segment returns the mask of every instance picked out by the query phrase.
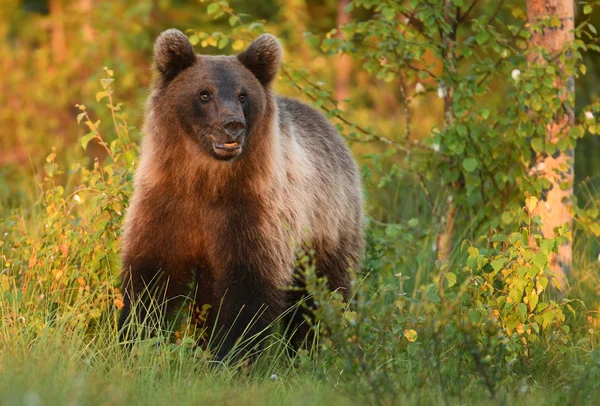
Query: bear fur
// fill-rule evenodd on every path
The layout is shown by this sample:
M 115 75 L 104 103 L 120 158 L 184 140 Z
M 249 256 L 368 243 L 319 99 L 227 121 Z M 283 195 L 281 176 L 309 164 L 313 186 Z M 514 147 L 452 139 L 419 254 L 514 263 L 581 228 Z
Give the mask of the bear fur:
M 134 191 L 126 217 L 122 245 L 124 306 L 119 322 L 122 335 L 134 307 L 140 320 L 144 320 L 145 305 L 152 295 L 165 303 L 165 315 L 182 304 L 180 300 L 194 292 L 197 308 L 207 303 L 212 306 L 210 321 L 219 340 L 218 358 L 226 356 L 240 337 L 261 333 L 299 297 L 285 288 L 294 284 L 294 269 L 297 249 L 308 244 L 315 250 L 316 267 L 328 279 L 329 287 L 350 294 L 348 267 L 358 267 L 363 254 L 363 200 L 357 166 L 339 134 L 319 112 L 295 100 L 276 96 L 270 87 L 281 65 L 283 51 L 279 41 L 272 35 L 262 34 L 243 52 L 235 56 L 208 56 L 196 54 L 183 32 L 171 28 L 159 36 L 153 49 L 157 73 L 146 104 L 141 157 L 135 176 Z

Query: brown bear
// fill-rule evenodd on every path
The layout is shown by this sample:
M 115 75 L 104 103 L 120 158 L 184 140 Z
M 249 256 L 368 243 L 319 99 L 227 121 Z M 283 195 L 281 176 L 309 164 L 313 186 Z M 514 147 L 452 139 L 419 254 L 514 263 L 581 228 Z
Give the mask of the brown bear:
M 122 245 L 124 306 L 119 322 L 122 335 L 133 308 L 141 321 L 149 298 L 166 302 L 162 310 L 167 314 L 181 303 L 180 299 L 194 292 L 197 306 L 210 303 L 214 335 L 218 336 L 217 355 L 220 359 L 228 354 L 241 336 L 259 335 L 298 298 L 286 288 L 293 284 L 297 247 L 309 245 L 314 250 L 316 266 L 327 279 L 331 289 L 341 289 L 347 298 L 350 289 L 348 268 L 358 266 L 363 253 L 363 206 L 361 185 L 356 164 L 338 132 L 319 112 L 301 102 L 275 95 L 270 86 L 280 67 L 283 51 L 278 39 L 268 34 L 261 35 L 243 52 L 234 56 L 214 56 L 196 55 L 187 37 L 179 30 L 169 29 L 158 37 L 154 50 L 157 73 L 145 109 L 144 136 L 139 166 L 135 175 L 134 191 L 127 214 Z

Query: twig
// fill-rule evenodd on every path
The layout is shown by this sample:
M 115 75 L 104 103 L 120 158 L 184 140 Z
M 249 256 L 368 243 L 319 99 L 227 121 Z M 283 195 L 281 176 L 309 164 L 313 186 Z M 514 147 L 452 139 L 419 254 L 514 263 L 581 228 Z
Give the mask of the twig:
M 372 138 L 384 143 L 392 146 L 408 154 L 412 154 L 412 151 L 399 143 L 386 137 L 373 133 L 358 125 L 349 121 L 337 112 L 337 108 L 335 109 L 328 108 L 322 105 L 320 108 L 345 124 Z M 316 97 L 306 92 L 305 89 L 298 85 L 286 68 L 282 66 L 281 70 L 284 74 L 287 77 L 294 87 L 303 93 L 313 101 L 317 101 Z M 307 83 L 316 88 L 318 88 L 318 86 L 314 84 L 307 79 L 302 77 Z M 327 98 L 331 101 L 330 97 Z
M 466 11 L 465 10 L 464 14 L 460 15 L 457 19 L 459 23 L 465 21 L 470 13 L 478 2 L 478 0 L 473 0 L 473 1 Z

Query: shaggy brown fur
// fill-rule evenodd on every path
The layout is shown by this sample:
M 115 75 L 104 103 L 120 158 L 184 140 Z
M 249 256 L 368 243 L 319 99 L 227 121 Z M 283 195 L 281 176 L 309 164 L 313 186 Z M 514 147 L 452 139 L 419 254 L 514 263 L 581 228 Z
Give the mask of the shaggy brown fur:
M 127 215 L 123 240 L 123 286 L 126 301 L 120 322 L 122 328 L 128 319 L 133 301 L 144 300 L 144 290 L 149 286 L 162 286 L 168 303 L 166 312 L 178 304 L 176 298 L 188 295 L 192 284 L 196 284 L 196 304 L 210 304 L 220 311 L 215 330 L 224 339 L 217 355 L 225 356 L 256 315 L 261 315 L 248 331 L 249 335 L 260 332 L 287 308 L 290 296 L 284 287 L 292 285 L 296 247 L 308 241 L 316 250 L 317 267 L 328 278 L 331 289 L 349 290 L 348 267 L 359 265 L 363 253 L 362 196 L 357 167 L 341 137 L 320 113 L 297 101 L 275 96 L 269 86 L 281 64 L 282 48 L 276 38 L 266 33 L 255 40 L 246 51 L 236 56 L 201 56 L 195 54 L 186 36 L 177 30 L 168 30 L 161 34 L 155 45 L 155 63 L 159 73 L 147 102 L 142 153 L 135 179 L 135 189 Z

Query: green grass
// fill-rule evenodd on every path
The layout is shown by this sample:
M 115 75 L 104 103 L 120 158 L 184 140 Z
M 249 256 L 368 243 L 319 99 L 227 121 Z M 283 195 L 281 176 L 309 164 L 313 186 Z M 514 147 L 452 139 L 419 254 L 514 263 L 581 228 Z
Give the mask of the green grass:
M 29 398 L 38 397 L 46 404 L 109 404 L 113 405 L 140 404 L 149 405 L 213 403 L 226 404 L 327 404 L 334 400 L 343 400 L 334 391 L 307 375 L 274 377 L 264 374 L 248 377 L 237 371 L 225 367 L 220 370 L 207 371 L 207 366 L 188 354 L 177 354 L 168 349 L 148 347 L 130 354 L 124 354 L 121 350 L 110 345 L 106 347 L 96 340 L 86 341 L 79 337 L 66 337 L 61 333 L 41 337 L 26 348 L 17 348 L 3 355 L 3 368 L 0 380 L 0 401 L 4 404 L 19 404 Z
M 257 366 L 251 372 L 225 366 L 209 369 L 205 360 L 195 358 L 189 352 L 167 347 L 163 348 L 142 344 L 129 354 L 117 346 L 114 337 L 105 333 L 95 337 L 87 337 L 76 334 L 67 334 L 57 327 L 41 335 L 31 342 L 2 335 L 2 356 L 0 380 L 0 401 L 3 405 L 70 404 L 102 405 L 229 404 L 325 405 L 366 404 L 368 399 L 359 394 L 352 394 L 337 387 L 337 377 L 333 374 L 326 376 L 296 370 L 283 360 L 279 365 Z M 578 393 L 573 385 L 558 386 L 549 376 L 546 382 L 531 382 L 524 378 L 509 388 L 501 388 L 495 399 L 491 399 L 477 380 L 470 378 L 461 383 L 462 395 L 449 397 L 451 404 L 522 404 L 526 405 L 575 403 L 594 404 L 596 400 L 593 393 Z M 438 385 L 426 384 L 422 388 L 393 399 L 391 403 L 442 404 L 444 397 Z M 404 371 L 398 371 L 398 379 L 405 379 Z

